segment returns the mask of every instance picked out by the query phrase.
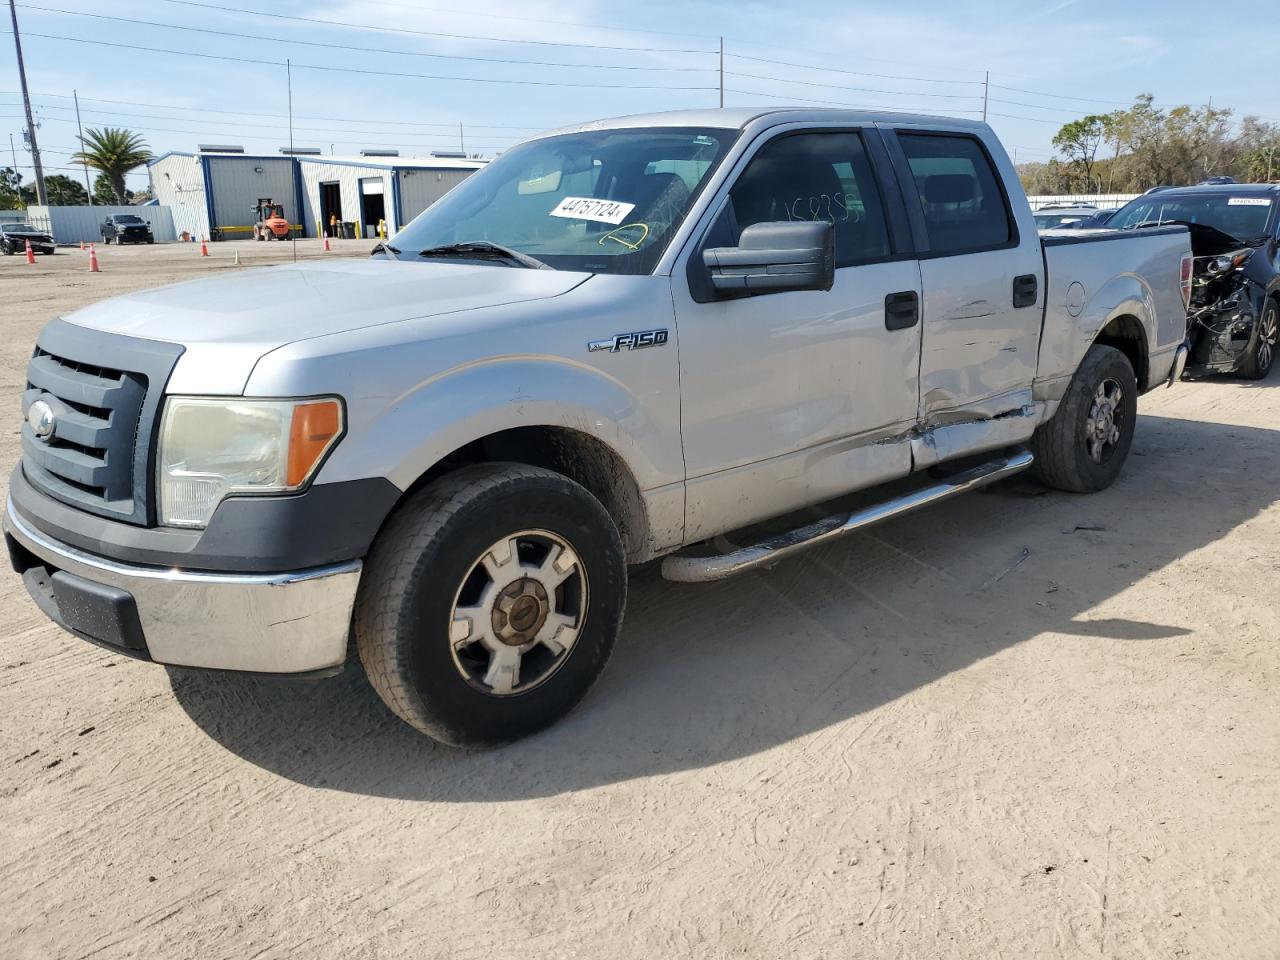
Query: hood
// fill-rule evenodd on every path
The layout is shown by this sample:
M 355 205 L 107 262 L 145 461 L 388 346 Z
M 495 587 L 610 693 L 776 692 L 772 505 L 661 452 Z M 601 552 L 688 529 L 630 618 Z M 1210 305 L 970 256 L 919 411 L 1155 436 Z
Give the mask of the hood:
M 170 382 L 169 392 L 239 393 L 260 356 L 289 343 L 391 323 L 560 296 L 590 277 L 589 273 L 511 268 L 498 265 L 435 261 L 423 263 L 369 259 L 308 263 L 239 271 L 117 297 L 74 312 L 64 318 L 68 323 L 134 337 L 182 344 L 186 349 Z

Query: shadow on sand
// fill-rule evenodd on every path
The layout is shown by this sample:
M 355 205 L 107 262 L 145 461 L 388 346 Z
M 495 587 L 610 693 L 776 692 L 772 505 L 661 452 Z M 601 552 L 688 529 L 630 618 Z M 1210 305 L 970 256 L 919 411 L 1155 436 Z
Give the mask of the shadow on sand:
M 1019 478 L 810 552 L 767 571 L 703 587 L 667 584 L 652 566 L 634 572 L 624 633 L 601 681 L 574 714 L 543 733 L 495 751 L 465 752 L 439 747 L 401 723 L 383 707 L 357 667 L 332 680 L 308 683 L 173 671 L 172 690 L 185 711 L 209 736 L 249 762 L 300 783 L 366 795 L 466 802 L 546 796 L 661 773 L 700 768 L 763 751 L 863 713 L 1013 645 L 1049 631 L 1071 642 L 1142 642 L 1158 657 L 1162 639 L 1188 633 L 1184 628 L 1109 616 L 1092 619 L 1089 612 L 1148 574 L 1227 534 L 1274 502 L 1280 468 L 1280 432 L 1143 416 L 1127 470 L 1117 486 L 1093 498 L 1046 492 L 1030 479 Z M 1163 609 L 1152 613 L 1160 621 L 1186 621 L 1186 611 Z

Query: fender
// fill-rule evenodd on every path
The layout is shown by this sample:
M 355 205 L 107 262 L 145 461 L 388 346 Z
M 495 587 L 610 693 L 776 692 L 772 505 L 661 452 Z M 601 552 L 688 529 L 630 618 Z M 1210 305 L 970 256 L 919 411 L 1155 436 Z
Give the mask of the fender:
M 1143 329 L 1145 355 L 1150 358 L 1159 352 L 1160 335 L 1156 319 L 1160 314 L 1156 296 L 1143 278 L 1126 272 L 1113 278 L 1087 299 L 1079 316 L 1072 319 L 1066 304 L 1050 304 L 1048 309 L 1057 312 L 1057 318 L 1049 318 L 1046 322 L 1039 353 L 1038 372 L 1032 396 L 1038 400 L 1060 400 L 1085 355 L 1112 321 L 1125 316 L 1133 317 Z M 1180 339 L 1171 343 L 1170 351 L 1176 347 Z
M 451 453 L 476 440 L 511 428 L 537 426 L 564 427 L 592 436 L 610 447 L 626 464 L 642 491 L 682 481 L 682 462 L 673 463 L 663 453 L 665 425 L 653 421 L 642 404 L 623 385 L 592 368 L 555 357 L 514 356 L 490 359 L 434 376 L 366 415 L 324 468 L 323 479 L 328 483 L 359 475 L 385 476 L 403 490 Z

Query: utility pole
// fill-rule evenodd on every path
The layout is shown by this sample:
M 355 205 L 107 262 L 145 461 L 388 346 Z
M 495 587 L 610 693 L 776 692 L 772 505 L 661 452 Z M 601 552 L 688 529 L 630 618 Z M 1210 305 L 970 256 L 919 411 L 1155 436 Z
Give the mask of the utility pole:
M 16 12 L 15 0 L 9 0 L 10 11 L 18 66 L 30 147 L 32 155 L 38 204 L 42 206 L 47 204 L 47 198 L 44 177 L 36 135 L 36 129 L 31 108 Z
M 84 141 L 79 109 L 78 102 L 78 92 L 73 88 L 73 97 L 75 104 L 78 136 L 83 151 Z M 82 161 L 84 171 L 86 190 L 88 197 L 88 202 L 90 207 L 94 206 L 93 195 L 87 163 Z
M 10 133 L 9 138 L 11 147 L 11 151 L 13 159 L 13 168 L 16 174 L 18 171 L 17 156 L 12 133 Z
M 459 126 L 460 150 L 465 157 L 466 152 L 465 147 L 465 141 L 463 128 L 463 124 L 460 120 Z
M 724 74 L 724 39 L 722 35 L 719 39 L 719 107 L 724 108 L 725 79 Z
M 989 84 L 990 74 L 987 70 L 984 75 L 984 87 L 982 111 L 982 120 L 986 123 L 988 114 Z

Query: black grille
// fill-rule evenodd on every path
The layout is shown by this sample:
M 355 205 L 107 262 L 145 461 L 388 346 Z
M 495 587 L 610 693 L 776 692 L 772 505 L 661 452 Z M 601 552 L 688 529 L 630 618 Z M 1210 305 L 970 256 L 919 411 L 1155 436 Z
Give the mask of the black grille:
M 54 497 L 95 513 L 136 523 L 151 522 L 150 470 L 156 412 L 163 387 L 182 348 L 173 345 L 110 335 L 57 321 L 46 327 L 28 367 L 23 403 L 22 447 L 24 471 L 32 483 Z M 43 401 L 53 413 L 53 431 L 40 437 L 26 417 L 35 402 Z

